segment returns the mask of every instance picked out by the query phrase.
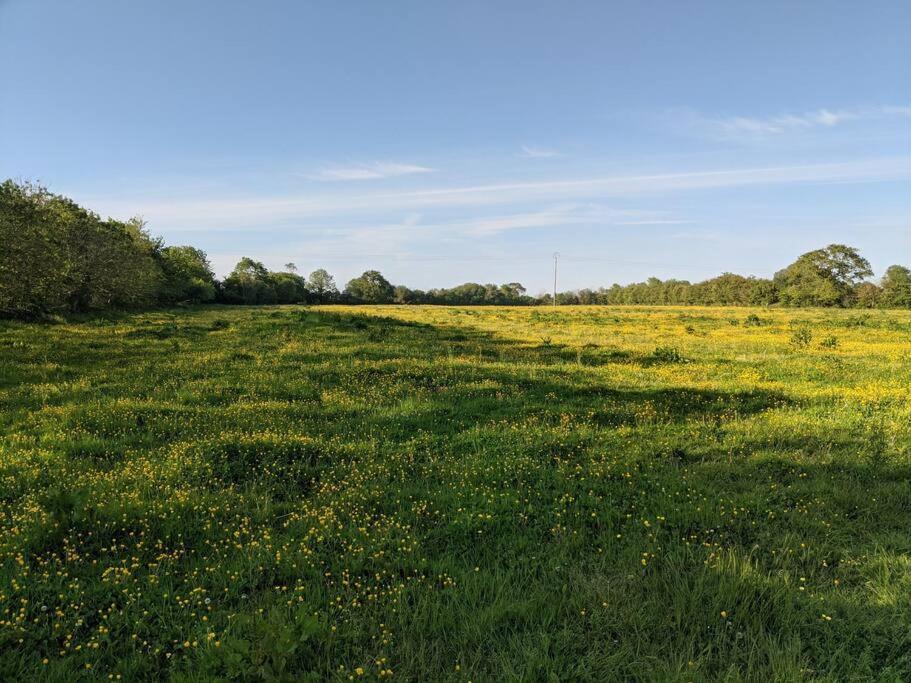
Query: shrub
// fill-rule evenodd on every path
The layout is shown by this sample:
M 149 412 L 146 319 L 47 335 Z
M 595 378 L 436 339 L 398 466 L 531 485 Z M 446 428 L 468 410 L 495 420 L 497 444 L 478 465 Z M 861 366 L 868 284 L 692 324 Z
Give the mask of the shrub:
M 679 350 L 675 347 L 668 347 L 658 346 L 649 357 L 652 362 L 677 363 L 685 362 L 685 359 Z
M 810 328 L 806 326 L 802 326 L 795 329 L 791 336 L 790 341 L 791 345 L 797 348 L 806 348 L 812 342 L 812 332 Z

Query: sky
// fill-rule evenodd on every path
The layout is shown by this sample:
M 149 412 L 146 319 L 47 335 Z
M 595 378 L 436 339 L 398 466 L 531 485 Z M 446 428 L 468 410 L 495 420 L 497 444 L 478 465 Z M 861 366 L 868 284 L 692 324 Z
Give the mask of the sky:
M 891 263 L 911 264 L 911 6 L 906 0 L 802 2 L 553 1 L 361 2 L 240 1 L 0 0 L 0 177 L 38 181 L 105 216 L 125 219 L 138 214 L 169 244 L 192 244 L 206 251 L 218 275 L 226 275 L 241 256 L 252 256 L 275 270 L 292 261 L 303 274 L 324 266 L 342 283 L 368 269 L 379 269 L 391 282 L 417 288 L 451 286 L 464 282 L 522 282 L 532 294 L 551 288 L 554 252 L 559 252 L 559 289 L 606 286 L 657 277 L 699 280 L 729 271 L 768 277 L 806 251 L 836 242 L 858 246 L 879 276 Z

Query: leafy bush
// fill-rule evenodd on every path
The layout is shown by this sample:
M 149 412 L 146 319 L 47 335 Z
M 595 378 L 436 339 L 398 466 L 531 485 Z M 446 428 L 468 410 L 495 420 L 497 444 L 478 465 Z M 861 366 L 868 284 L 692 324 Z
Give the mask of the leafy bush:
M 653 352 L 649 358 L 652 362 L 673 363 L 681 363 L 686 362 L 685 358 L 676 347 L 672 347 L 658 346 Z
M 797 348 L 806 348 L 811 343 L 813 335 L 811 329 L 806 326 L 802 326 L 795 329 L 791 336 L 790 341 L 791 345 Z

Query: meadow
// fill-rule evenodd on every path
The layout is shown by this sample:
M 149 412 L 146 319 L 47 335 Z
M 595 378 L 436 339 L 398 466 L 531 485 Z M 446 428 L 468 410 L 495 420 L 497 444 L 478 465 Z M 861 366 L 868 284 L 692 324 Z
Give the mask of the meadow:
M 911 672 L 911 312 L 718 308 L 583 307 L 531 308 L 214 306 L 46 324 L 0 322 L 0 681 L 413 680 L 417 681 L 566 680 L 909 680 Z

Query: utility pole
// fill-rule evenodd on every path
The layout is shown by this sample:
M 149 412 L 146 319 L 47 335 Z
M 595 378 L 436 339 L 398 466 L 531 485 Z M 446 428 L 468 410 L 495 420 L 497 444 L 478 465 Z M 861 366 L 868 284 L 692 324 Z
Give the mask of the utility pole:
M 556 307 L 557 303 L 557 265 L 559 256 L 560 256 L 558 252 L 554 252 L 553 256 L 554 262 L 554 273 L 553 296 L 553 306 Z

